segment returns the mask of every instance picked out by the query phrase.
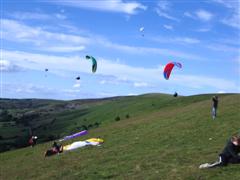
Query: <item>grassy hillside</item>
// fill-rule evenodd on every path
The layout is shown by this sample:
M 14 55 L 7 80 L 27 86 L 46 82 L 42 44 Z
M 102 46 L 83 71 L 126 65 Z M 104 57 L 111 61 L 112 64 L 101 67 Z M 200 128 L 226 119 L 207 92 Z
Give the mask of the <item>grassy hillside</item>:
M 4 99 L 0 100 L 0 118 L 0 152 L 27 146 L 28 139 L 32 133 L 38 136 L 39 138 L 38 142 L 45 142 L 56 139 L 74 132 L 86 129 L 91 129 L 96 128 L 104 124 L 126 118 L 138 114 L 143 110 L 140 109 L 145 109 L 144 113 L 151 111 L 153 111 L 170 102 L 169 99 L 174 99 L 168 95 L 159 94 L 157 95 L 146 95 L 135 97 L 119 97 L 100 99 L 65 101 L 48 100 L 28 99 L 21 100 L 13 99 Z
M 76 109 L 63 110 L 51 129 L 52 133 L 62 131 L 66 132 L 82 126 L 83 123 L 93 124 L 100 121 L 100 126 L 90 129 L 89 135 L 73 140 L 76 141 L 99 136 L 106 141 L 101 147 L 91 147 L 83 148 L 44 159 L 43 155 L 44 151 L 50 147 L 52 142 L 40 144 L 33 148 L 28 147 L 12 151 L 6 152 L 0 154 L 1 179 L 194 179 L 236 179 L 240 179 L 239 165 L 230 165 L 224 168 L 220 168 L 208 170 L 198 170 L 199 164 L 207 162 L 215 161 L 219 153 L 222 149 L 227 139 L 235 132 L 239 132 L 240 128 L 240 95 L 232 94 L 221 95 L 219 105 L 217 120 L 211 120 L 211 95 L 201 95 L 195 96 L 174 98 L 167 95 L 155 94 L 132 97 L 124 97 L 99 101 L 88 102 Z M 50 130 L 46 128 L 46 133 Z M 65 144 L 71 143 L 71 140 Z M 44 136 L 44 131 L 38 131 L 43 133 Z

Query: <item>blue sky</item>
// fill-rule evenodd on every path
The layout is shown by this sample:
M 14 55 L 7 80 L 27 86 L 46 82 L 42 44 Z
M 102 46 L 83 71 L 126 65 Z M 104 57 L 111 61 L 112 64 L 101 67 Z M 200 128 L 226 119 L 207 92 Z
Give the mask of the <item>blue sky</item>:
M 1 57 L 0 61 L 1 77 L 1 98 L 38 98 L 61 99 L 75 99 L 96 98 L 125 95 L 135 95 L 154 92 L 171 94 L 176 91 L 182 95 L 188 95 L 208 93 L 240 93 L 240 15 L 239 10 L 240 4 L 239 0 L 210 0 L 206 1 L 184 0 L 148 0 L 135 1 L 123 0 L 26 0 L 21 1 L 15 0 L 2 0 L 1 5 Z M 163 69 L 166 64 L 173 61 L 179 62 L 183 65 L 182 69 L 174 68 L 169 80 L 165 80 L 163 76 Z M 91 55 L 98 60 L 98 68 L 96 73 L 91 73 L 91 62 L 85 59 L 85 55 Z M 81 77 L 80 81 L 76 80 L 77 75 Z M 144 27 L 144 32 L 140 31 L 140 27 Z M 49 71 L 45 72 L 46 67 Z

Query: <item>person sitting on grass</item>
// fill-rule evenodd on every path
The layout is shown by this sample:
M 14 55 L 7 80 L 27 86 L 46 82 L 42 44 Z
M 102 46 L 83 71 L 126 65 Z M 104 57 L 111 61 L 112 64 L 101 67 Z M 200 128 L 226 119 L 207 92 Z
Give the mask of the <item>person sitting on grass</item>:
M 240 154 L 239 156 L 240 150 L 240 135 L 233 135 L 228 141 L 225 147 L 219 156 L 219 160 L 213 163 L 206 163 L 199 166 L 200 169 L 208 168 L 212 168 L 221 166 L 225 166 L 230 163 L 235 164 L 240 164 Z

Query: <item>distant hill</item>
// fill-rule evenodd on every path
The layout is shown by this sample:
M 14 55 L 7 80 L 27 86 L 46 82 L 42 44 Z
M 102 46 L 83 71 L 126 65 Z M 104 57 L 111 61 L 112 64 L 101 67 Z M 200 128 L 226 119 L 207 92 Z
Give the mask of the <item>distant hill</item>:
M 209 170 L 198 170 L 199 164 L 216 160 L 226 141 L 233 133 L 240 132 L 240 94 L 219 94 L 219 108 L 216 120 L 211 119 L 211 94 L 182 97 L 175 98 L 165 94 L 146 94 L 146 95 L 89 100 L 60 101 L 52 100 L 21 100 L 1 99 L 0 103 L 2 107 L 0 123 L 0 143 L 3 151 L 20 147 L 27 141 L 30 131 L 39 137 L 39 144 L 33 148 L 28 147 L 1 153 L 1 159 L 0 163 L 1 169 L 0 179 L 225 179 L 240 179 L 239 165 L 231 165 L 227 167 Z M 106 142 L 100 147 L 89 147 L 43 159 L 43 152 L 50 147 L 53 140 L 84 129 L 89 129 L 89 135 L 65 142 L 66 144 L 79 140 L 100 136 Z

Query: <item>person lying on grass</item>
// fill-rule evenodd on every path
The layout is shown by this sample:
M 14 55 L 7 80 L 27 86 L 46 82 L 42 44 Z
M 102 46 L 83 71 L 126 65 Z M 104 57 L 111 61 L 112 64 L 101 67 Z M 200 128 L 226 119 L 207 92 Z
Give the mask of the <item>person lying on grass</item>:
M 213 163 L 206 163 L 199 166 L 200 169 L 209 168 L 217 167 L 221 166 L 225 166 L 229 163 L 236 164 L 240 164 L 240 155 L 239 157 L 240 149 L 240 135 L 233 135 L 228 141 L 225 147 L 219 156 L 219 160 Z

